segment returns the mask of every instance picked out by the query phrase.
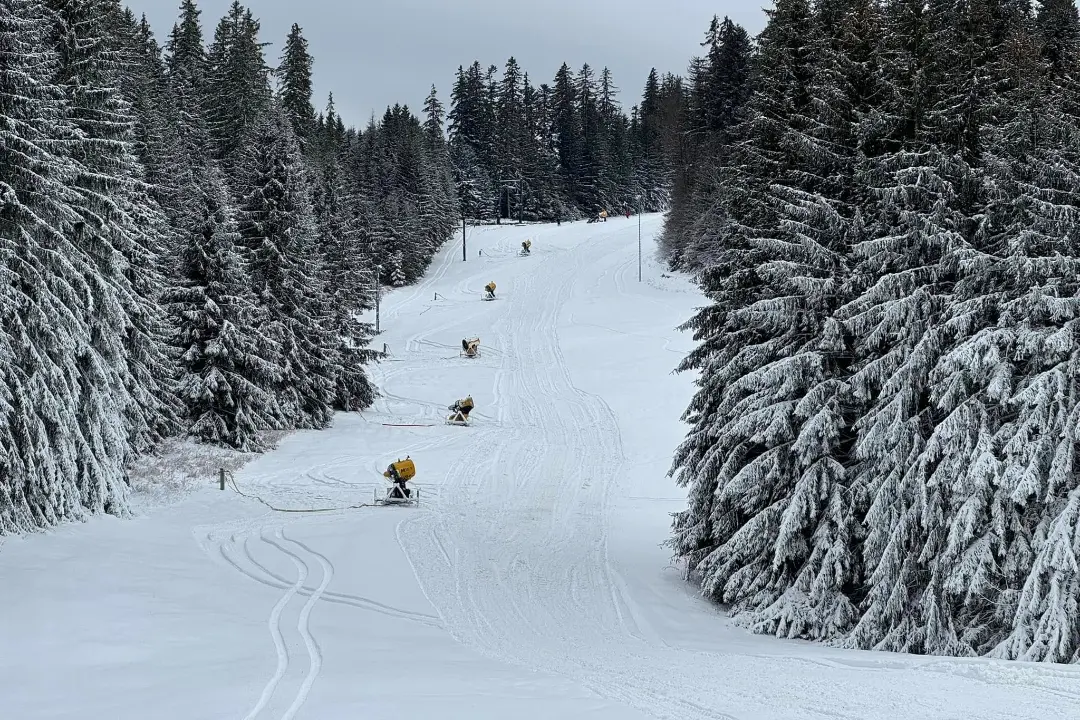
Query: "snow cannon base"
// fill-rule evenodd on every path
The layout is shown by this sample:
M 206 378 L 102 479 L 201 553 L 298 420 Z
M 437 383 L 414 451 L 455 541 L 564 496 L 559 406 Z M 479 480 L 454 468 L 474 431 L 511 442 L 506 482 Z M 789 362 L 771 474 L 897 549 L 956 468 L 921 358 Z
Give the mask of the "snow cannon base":
M 420 492 L 419 488 L 409 488 L 410 492 L 409 496 L 403 497 L 396 491 L 396 487 L 391 487 L 381 494 L 378 488 L 374 488 L 373 504 L 377 506 L 399 505 L 408 506 L 419 506 L 420 502 Z

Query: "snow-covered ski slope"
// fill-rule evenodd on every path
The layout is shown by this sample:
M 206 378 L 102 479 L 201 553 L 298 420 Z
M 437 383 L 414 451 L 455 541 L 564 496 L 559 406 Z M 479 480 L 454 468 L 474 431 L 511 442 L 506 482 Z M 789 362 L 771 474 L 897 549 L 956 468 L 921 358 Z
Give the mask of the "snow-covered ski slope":
M 671 512 L 682 507 L 682 494 L 665 476 L 671 452 L 686 430 L 678 420 L 692 393 L 691 377 L 670 374 L 693 340 L 675 329 L 703 299 L 683 277 L 665 277 L 653 257 L 660 216 L 644 219 L 644 282 L 637 280 L 637 220 L 469 230 L 467 262 L 462 262 L 460 237 L 436 257 L 426 281 L 384 297 L 381 321 L 391 359 L 372 370 L 385 396 L 364 416 L 340 416 L 331 431 L 297 433 L 235 475 L 238 489 L 278 508 L 326 512 L 271 513 L 262 503 L 210 485 L 181 503 L 126 522 L 107 518 L 4 544 L 0 554 L 0 715 L 15 720 L 210 720 L 571 719 L 1001 720 L 1080 718 L 1080 668 L 849 652 L 748 634 L 733 626 L 682 582 L 662 546 Z M 335 509 L 370 501 L 385 465 L 407 453 L 417 462 L 421 507 Z M 476 402 L 472 428 L 443 425 L 447 405 L 470 392 Z M 481 358 L 459 358 L 461 338 L 480 336 Z M 493 279 L 498 300 L 482 302 L 482 287 Z M 530 258 L 517 256 L 524 238 L 534 239 Z

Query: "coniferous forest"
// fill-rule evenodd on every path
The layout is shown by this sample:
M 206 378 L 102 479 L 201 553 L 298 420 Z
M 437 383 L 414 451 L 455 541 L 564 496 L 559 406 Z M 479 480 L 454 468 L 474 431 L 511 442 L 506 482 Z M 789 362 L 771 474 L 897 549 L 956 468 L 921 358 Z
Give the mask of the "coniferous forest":
M 701 343 L 681 367 L 699 372 L 697 392 L 684 417 L 692 428 L 676 454 L 671 472 L 689 489 L 689 507 L 675 516 L 671 546 L 703 591 L 758 632 L 823 640 L 846 646 L 945 655 L 981 655 L 1055 662 L 1080 662 L 1080 483 L 1077 433 L 1080 426 L 1080 267 L 1080 26 L 1073 0 L 945 0 L 777 0 L 756 43 L 728 21 L 714 23 L 691 70 L 687 134 L 698 163 L 678 163 L 663 243 L 671 266 L 694 270 L 710 302 L 687 323 Z
M 700 344 L 678 369 L 697 372 L 697 391 L 684 417 L 690 428 L 670 472 L 689 492 L 688 508 L 674 517 L 671 548 L 702 591 L 757 632 L 893 651 L 1080 663 L 1080 453 L 1080 22 L 1073 0 L 779 0 L 756 39 L 730 20 L 714 19 L 684 77 L 651 72 L 638 105 L 624 112 L 610 71 L 560 66 L 550 82 L 536 83 L 518 63 L 461 66 L 445 107 L 434 86 L 418 114 L 399 104 L 355 128 L 329 103 L 317 111 L 312 94 L 313 57 L 298 24 L 270 56 L 257 18 L 237 1 L 210 31 L 193 0 L 182 0 L 176 25 L 162 42 L 118 0 L 7 0 L 0 5 L 0 536 L 99 513 L 126 514 L 131 465 L 176 436 L 254 453 L 268 449 L 275 432 L 327 428 L 336 412 L 363 410 L 378 396 L 365 368 L 380 359 L 364 316 L 378 287 L 415 283 L 462 222 L 558 221 L 623 210 L 668 211 L 661 247 L 670 268 L 692 273 L 709 300 L 686 324 Z
M 684 122 L 686 94 L 681 77 L 650 72 L 639 103 L 626 115 L 619 106 L 618 89 L 607 67 L 598 73 L 587 64 L 574 72 L 564 63 L 556 72 L 553 83 L 536 86 L 514 58 L 508 59 L 500 75 L 496 65 L 483 69 L 479 62 L 458 68 L 448 120 L 450 156 L 465 216 L 481 220 L 506 217 L 549 222 L 595 215 L 600 212 L 667 210 Z
M 237 1 L 210 31 L 194 0 L 181 0 L 176 24 L 163 42 L 119 0 L 11 0 L 0 5 L 0 535 L 43 527 L 95 513 L 127 513 L 131 464 L 176 436 L 250 452 L 266 451 L 275 432 L 328 427 L 335 411 L 362 411 L 378 396 L 364 367 L 379 359 L 362 312 L 372 308 L 377 285 L 404 286 L 420 279 L 437 251 L 467 219 L 571 220 L 615 205 L 659 210 L 667 205 L 680 79 L 650 75 L 640 112 L 621 113 L 611 73 L 561 68 L 553 85 L 534 86 L 512 59 L 501 77 L 476 65 L 460 72 L 448 114 L 433 87 L 419 115 L 398 104 L 357 130 L 336 112 L 332 97 L 321 112 L 312 103 L 314 58 L 297 24 L 270 57 L 256 16 Z

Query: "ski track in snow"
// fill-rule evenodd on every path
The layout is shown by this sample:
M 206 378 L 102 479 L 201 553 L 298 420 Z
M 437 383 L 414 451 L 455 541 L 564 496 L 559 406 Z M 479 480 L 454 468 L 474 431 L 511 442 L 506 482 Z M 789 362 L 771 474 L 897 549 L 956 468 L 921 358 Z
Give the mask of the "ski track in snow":
M 272 609 L 268 620 L 268 624 L 277 655 L 277 665 L 274 673 L 264 688 L 260 697 L 255 705 L 244 720 L 254 720 L 268 705 L 279 683 L 286 673 L 288 669 L 290 659 L 288 649 L 284 640 L 281 624 L 281 616 L 284 609 L 302 586 L 307 574 L 305 566 L 296 561 L 299 574 L 297 580 L 285 593 Z
M 678 689 L 633 677 L 628 681 L 604 669 L 617 667 L 629 641 L 643 657 L 650 651 L 608 558 L 607 526 L 611 495 L 617 488 L 618 471 L 625 463 L 616 416 L 603 400 L 575 387 L 559 344 L 558 318 L 580 278 L 567 267 L 594 267 L 613 252 L 604 240 L 607 228 L 598 228 L 596 234 L 560 256 L 548 255 L 506 292 L 529 300 L 503 309 L 491 328 L 503 358 L 516 358 L 521 370 L 503 362 L 496 376 L 495 403 L 508 396 L 505 422 L 511 426 L 535 426 L 536 431 L 498 436 L 484 435 L 449 469 L 446 486 L 464 490 L 440 505 L 437 514 L 406 521 L 400 536 L 422 584 L 435 586 L 427 592 L 457 639 L 493 657 L 575 678 L 602 696 L 632 705 L 658 718 L 733 718 L 678 694 Z M 447 546 L 455 548 L 453 562 L 430 566 L 431 557 L 447 558 Z M 617 281 L 626 265 L 625 261 L 599 279 Z M 489 458 L 487 465 L 503 472 L 487 473 L 479 458 Z M 470 477 L 485 480 L 479 488 L 470 486 Z
M 309 669 L 300 688 L 286 712 L 282 716 L 282 720 L 292 720 L 309 695 L 311 688 L 321 669 L 322 663 L 322 653 L 310 629 L 310 615 L 313 607 L 323 594 L 333 577 L 333 567 L 326 557 L 305 547 L 310 554 L 314 555 L 322 567 L 323 577 L 321 584 L 311 595 L 301 610 L 296 629 L 302 637 L 309 656 Z M 288 555 L 301 567 L 305 567 L 302 577 L 306 579 L 308 574 L 305 561 L 298 555 L 272 540 L 268 540 L 269 543 Z M 276 533 L 277 538 L 285 540 L 283 529 Z
M 208 555 L 250 579 L 267 587 L 288 591 L 282 600 L 282 606 L 294 596 L 309 597 L 316 595 L 318 600 L 364 610 L 437 628 L 443 626 L 436 615 L 400 609 L 360 595 L 329 591 L 324 586 L 321 591 L 301 581 L 290 581 L 254 558 L 250 545 L 253 539 L 258 541 L 262 547 L 274 545 L 261 536 L 262 531 L 271 525 L 262 526 L 257 522 L 243 524 L 240 530 L 229 532 L 224 531 L 221 526 L 201 529 L 201 539 L 200 544 Z M 295 540 L 288 540 L 293 544 L 329 564 L 329 560 L 302 542 Z M 270 621 L 276 622 L 273 616 Z
M 598 295 L 661 306 L 656 282 L 638 284 L 636 244 L 612 240 L 629 226 L 616 221 L 586 228 L 569 226 L 573 241 L 545 247 L 540 231 L 507 233 L 481 256 L 470 254 L 464 277 L 443 282 L 461 254 L 457 242 L 440 253 L 426 279 L 387 297 L 382 317 L 407 330 L 393 364 L 371 369 L 381 393 L 368 422 L 443 422 L 449 398 L 421 398 L 425 385 L 394 392 L 428 376 L 433 363 L 461 365 L 491 379 L 490 397 L 438 485 L 430 489 L 421 482 L 428 468 L 418 468 L 425 503 L 395 525 L 396 539 L 436 615 L 404 610 L 365 597 L 328 590 L 335 571 L 328 557 L 285 535 L 278 515 L 194 529 L 196 539 L 210 557 L 256 582 L 284 592 L 267 620 L 278 666 L 246 720 L 264 716 L 276 697 L 290 698 L 282 686 L 291 660 L 281 613 L 295 598 L 306 598 L 295 631 L 308 653 L 308 668 L 282 718 L 292 719 L 310 694 L 323 660 L 308 621 L 318 602 L 336 603 L 445 630 L 461 643 L 492 659 L 568 678 L 599 696 L 663 720 L 828 720 L 896 717 L 945 718 L 958 687 L 978 697 L 986 720 L 1019 717 L 1000 701 L 1009 691 L 1025 690 L 1027 717 L 1059 717 L 1080 705 L 1080 675 L 1066 671 L 946 659 L 845 653 L 797 643 L 742 645 L 726 653 L 681 647 L 655 627 L 612 561 L 609 545 L 615 499 L 629 494 L 620 481 L 629 465 L 617 415 L 603 398 L 577 387 L 560 344 L 560 327 L 594 326 L 618 335 L 644 337 L 674 354 L 677 336 L 634 332 L 576 320 L 573 300 Z M 338 453 L 345 443 L 331 440 L 336 428 L 317 436 L 300 456 L 307 470 L 297 475 L 295 462 L 279 471 L 247 475 L 243 481 L 281 503 L 356 502 L 358 484 L 329 472 L 369 478 L 381 472 L 386 457 L 442 448 L 461 440 L 460 433 L 403 433 L 401 445 L 391 451 Z M 289 557 L 296 567 L 297 579 L 283 576 L 255 558 L 251 545 Z M 453 335 L 481 337 L 481 358 L 459 359 Z M 497 269 L 502 262 L 528 263 L 527 270 L 501 279 Z M 497 302 L 480 302 L 483 285 L 492 278 L 499 284 Z M 516 249 L 525 236 L 534 239 L 533 256 L 519 259 Z M 310 557 L 321 567 L 321 582 L 313 586 Z M 363 511 L 321 515 L 320 522 Z M 746 652 L 745 647 L 770 648 L 774 653 Z M 494 228 L 478 236 L 491 245 Z M 559 228 L 542 230 L 559 239 Z M 317 448 L 334 448 L 319 458 Z
M 283 612 L 298 597 L 307 598 L 299 612 L 295 630 L 306 651 L 308 662 L 302 681 L 292 694 L 288 707 L 278 716 L 283 720 L 293 720 L 307 699 L 321 671 L 323 660 L 321 648 L 311 629 L 310 618 L 317 603 L 321 601 L 344 605 L 394 618 L 416 622 L 432 628 L 442 627 L 439 619 L 433 615 L 396 608 L 359 595 L 328 591 L 336 571 L 330 559 L 307 544 L 286 536 L 284 523 L 266 523 L 268 515 L 253 519 L 195 528 L 196 537 L 204 551 L 213 558 L 254 581 L 268 587 L 285 591 L 270 611 L 267 623 L 276 656 L 276 666 L 255 704 L 243 720 L 271 717 L 271 707 L 279 697 L 284 704 L 290 693 L 283 688 L 283 681 L 290 672 L 292 656 L 282 621 Z M 252 541 L 264 550 L 272 549 L 292 562 L 296 570 L 296 579 L 291 581 L 256 559 L 251 549 Z M 321 570 L 321 579 L 317 587 L 310 584 L 312 565 L 305 555 L 315 559 Z
M 860 679 L 876 670 L 835 662 L 815 663 L 796 658 L 725 655 L 673 648 L 647 626 L 607 555 L 611 497 L 619 491 L 619 471 L 625 464 L 617 419 L 604 401 L 575 387 L 559 344 L 558 321 L 575 287 L 581 293 L 586 277 L 571 268 L 589 268 L 595 287 L 627 300 L 659 302 L 636 291 L 636 253 L 617 253 L 604 240 L 613 230 L 601 227 L 564 252 L 531 258 L 531 271 L 500 291 L 507 304 L 473 311 L 479 328 L 489 323 L 496 349 L 484 360 L 498 363 L 492 396 L 505 432 L 478 426 L 472 444 L 449 469 L 438 510 L 405 520 L 397 534 L 426 593 L 455 638 L 491 657 L 573 678 L 601 696 L 628 704 L 649 716 L 668 719 L 784 717 L 782 707 L 800 706 L 802 718 L 861 718 L 890 705 L 897 709 L 911 706 L 893 682 L 877 682 L 882 694 L 859 686 Z M 847 709 L 828 701 L 835 692 L 812 691 L 813 671 L 824 666 L 839 671 L 850 684 L 847 695 L 855 698 Z M 446 327 L 422 328 L 409 339 L 410 348 L 423 348 Z M 948 706 L 948 692 L 942 690 L 937 698 L 913 703 L 932 713 Z M 481 286 L 492 270 L 455 286 L 455 294 Z M 723 694 L 724 678 L 762 692 Z M 790 680 L 770 687 L 753 678 L 772 673 Z M 996 681 L 978 670 L 968 677 L 992 687 Z M 670 353 L 674 338 L 654 336 Z M 605 327 L 616 334 L 642 335 Z M 480 318 L 485 314 L 496 316 L 486 324 Z M 792 673 L 805 678 L 790 683 Z

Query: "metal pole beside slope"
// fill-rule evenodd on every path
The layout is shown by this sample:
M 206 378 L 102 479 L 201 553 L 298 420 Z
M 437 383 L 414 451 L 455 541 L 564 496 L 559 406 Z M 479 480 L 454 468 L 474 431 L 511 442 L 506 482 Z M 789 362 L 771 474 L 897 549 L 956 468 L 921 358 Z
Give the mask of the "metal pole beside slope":
M 638 196 L 638 234 L 638 279 L 640 283 L 642 280 L 642 249 L 641 226 L 641 207 L 640 196 Z

